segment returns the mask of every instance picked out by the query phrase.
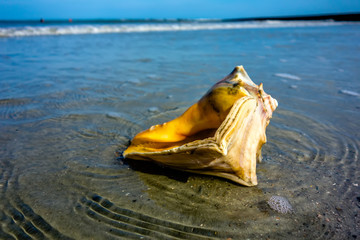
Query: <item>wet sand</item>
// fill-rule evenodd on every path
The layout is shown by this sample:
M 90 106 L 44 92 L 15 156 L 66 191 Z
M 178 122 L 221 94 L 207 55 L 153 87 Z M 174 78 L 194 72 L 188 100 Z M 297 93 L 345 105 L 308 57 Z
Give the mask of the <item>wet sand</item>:
M 348 92 L 359 93 L 359 53 L 359 26 L 348 26 L 226 30 L 205 31 L 64 36 L 0 39 L 2 74 L 0 92 L 0 196 L 0 239 L 123 239 L 353 239 L 360 238 L 359 226 L 360 196 L 359 162 L 360 132 L 358 121 L 360 113 L 359 97 Z M 263 148 L 263 162 L 257 165 L 258 187 L 245 187 L 220 178 L 180 172 L 148 163 L 125 161 L 119 157 L 136 133 L 152 125 L 168 121 L 178 116 L 206 92 L 212 84 L 228 74 L 235 66 L 242 63 L 255 83 L 263 82 L 265 91 L 278 100 L 279 104 L 267 129 L 267 143 Z M 295 211 L 291 214 L 282 214 L 271 209 L 267 203 L 271 196 L 282 196 L 287 198 Z

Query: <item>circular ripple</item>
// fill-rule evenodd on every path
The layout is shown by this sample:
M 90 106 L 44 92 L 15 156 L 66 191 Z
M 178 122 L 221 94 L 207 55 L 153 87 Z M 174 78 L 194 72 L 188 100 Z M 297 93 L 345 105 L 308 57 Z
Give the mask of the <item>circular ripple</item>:
M 268 143 L 264 148 L 265 163 L 268 163 L 267 174 L 270 183 L 275 185 L 266 189 L 273 192 L 288 188 L 288 193 L 296 202 L 297 207 L 311 215 L 317 215 L 313 218 L 318 222 L 318 229 L 317 233 L 320 238 L 340 237 L 344 230 L 351 234 L 356 228 L 356 219 L 352 218 L 357 214 L 353 206 L 360 189 L 355 189 L 359 181 L 358 155 L 359 142 L 348 137 L 329 123 L 320 122 L 303 115 L 288 111 L 277 111 L 268 130 Z M 278 173 L 268 173 L 273 170 Z
M 0 121 L 8 122 L 21 121 L 27 121 L 41 118 L 45 115 L 44 111 L 39 108 L 39 103 L 36 101 L 30 98 L 15 98 L 13 99 L 0 99 Z
M 14 231 L 18 234 L 27 229 L 37 237 L 36 229 L 46 235 L 41 229 L 42 224 L 34 225 L 32 216 L 52 216 L 43 220 L 54 226 L 61 226 L 64 234 L 78 228 L 85 229 L 89 226 L 100 236 L 103 230 L 110 228 L 119 235 L 128 230 L 147 235 L 148 231 L 142 232 L 142 218 L 149 220 L 145 224 L 152 229 L 161 228 L 161 234 L 188 234 L 186 226 L 196 227 L 201 231 L 219 234 L 223 238 L 259 238 L 263 236 L 274 238 L 281 236 L 285 238 L 337 238 L 345 232 L 353 235 L 359 220 L 356 216 L 359 203 L 358 176 L 358 155 L 359 141 L 352 139 L 338 131 L 334 126 L 320 122 L 300 114 L 279 109 L 274 116 L 267 130 L 268 143 L 263 148 L 263 162 L 259 164 L 257 173 L 259 182 L 257 187 L 243 187 L 223 179 L 181 172 L 161 167 L 151 163 L 136 161 L 122 162 L 116 158 L 116 151 L 122 151 L 127 147 L 129 139 L 143 129 L 125 116 L 114 114 L 75 114 L 60 118 L 55 118 L 24 125 L 17 134 L 17 139 L 26 139 L 26 145 L 20 141 L 10 141 L 8 145 L 14 153 L 15 175 L 19 180 L 17 184 L 13 184 L 7 195 L 10 200 L 3 207 L 12 207 L 16 210 L 2 212 L 7 222 L 6 235 Z M 295 214 L 289 215 L 280 215 L 268 207 L 267 202 L 273 195 L 286 197 L 292 204 Z M 158 119 L 169 120 L 164 114 L 153 115 L 147 121 L 158 123 Z M 185 228 L 186 232 L 180 232 L 178 228 L 169 230 L 165 224 L 179 223 L 179 228 Z M 17 225 L 11 224 L 11 219 L 15 218 L 21 220 L 22 215 L 28 218 Z M 135 226 L 131 221 L 123 223 L 116 222 L 129 217 L 134 218 Z M 36 215 L 26 215 L 25 203 Z M 54 205 L 59 206 L 58 212 L 47 215 Z M 9 171 L 0 172 L 3 179 L 9 179 Z M 115 208 L 106 205 L 104 199 L 114 204 Z M 66 221 L 79 224 L 62 226 Z M 178 115 L 177 110 L 169 110 L 169 114 Z M 37 228 L 27 228 L 29 221 Z M 155 226 L 161 220 L 162 226 Z
M 195 222 L 199 219 L 210 219 L 217 222 L 222 222 L 228 228 L 232 224 L 250 227 L 244 223 L 250 220 L 255 220 L 256 224 L 264 228 L 257 229 L 259 234 L 271 234 L 269 227 L 281 225 L 284 232 L 288 231 L 299 237 L 309 236 L 318 237 L 335 237 L 345 230 L 349 232 L 355 231 L 356 221 L 353 217 L 356 213 L 356 208 L 350 206 L 356 204 L 356 194 L 360 193 L 355 187 L 359 183 L 358 157 L 359 143 L 338 131 L 334 126 L 317 121 L 309 117 L 294 112 L 278 109 L 267 130 L 268 143 L 263 148 L 264 161 L 258 165 L 259 186 L 254 188 L 240 187 L 223 179 L 184 173 L 157 166 L 153 164 L 138 162 L 130 163 L 131 168 L 138 171 L 141 178 L 148 188 L 147 192 L 155 202 L 172 212 L 177 212 L 179 218 L 185 216 Z M 293 204 L 296 215 L 292 217 L 282 216 L 280 220 L 272 221 L 273 214 L 265 204 L 272 195 L 286 196 Z M 347 223 L 340 226 L 340 222 Z

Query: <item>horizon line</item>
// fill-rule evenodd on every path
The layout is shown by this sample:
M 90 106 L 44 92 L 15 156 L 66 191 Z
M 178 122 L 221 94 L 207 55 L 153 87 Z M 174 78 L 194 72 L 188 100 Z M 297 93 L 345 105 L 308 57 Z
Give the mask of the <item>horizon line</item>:
M 350 12 L 348 13 L 334 13 L 320 14 L 298 15 L 271 16 L 265 17 L 226 18 L 165 18 L 54 18 L 46 19 L 41 17 L 37 19 L 0 19 L 1 23 L 10 22 L 14 23 L 29 22 L 53 23 L 62 22 L 78 23 L 85 22 L 105 22 L 109 23 L 114 22 L 212 22 L 216 21 L 221 22 L 254 21 L 271 20 L 323 20 L 346 21 L 360 21 L 360 12 Z

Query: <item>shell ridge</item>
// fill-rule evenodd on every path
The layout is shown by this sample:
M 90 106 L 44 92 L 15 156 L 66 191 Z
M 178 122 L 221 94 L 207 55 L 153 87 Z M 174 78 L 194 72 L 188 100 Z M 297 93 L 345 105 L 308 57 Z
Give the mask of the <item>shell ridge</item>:
M 237 120 L 237 116 L 239 116 L 239 113 L 244 110 L 249 101 L 254 100 L 253 97 L 248 96 L 250 97 L 245 97 L 236 101 L 229 113 L 228 115 L 215 134 L 215 138 L 217 143 L 219 144 L 219 148 L 224 152 L 224 155 L 227 155 L 228 143 L 231 142 L 231 135 L 232 131 L 236 128 L 236 124 L 233 124 L 234 121 Z
M 236 153 L 240 155 L 240 157 L 238 160 L 238 155 L 234 160 L 233 154 L 226 159 L 227 163 L 231 166 L 232 170 L 239 176 L 251 175 L 252 172 L 255 172 L 256 166 L 255 164 L 255 170 L 253 164 L 254 159 L 250 156 L 254 154 L 249 152 L 253 151 L 252 146 L 252 140 L 254 140 L 253 132 L 258 130 L 258 125 L 253 123 L 258 123 L 258 117 L 256 114 L 258 107 L 253 101 L 254 104 L 252 110 L 247 116 L 242 119 L 243 121 L 238 123 L 236 133 L 234 133 L 232 137 L 234 146 L 229 146 L 230 150 L 235 147 Z M 240 144 L 242 148 L 238 149 L 238 147 Z M 255 135 L 255 139 L 257 139 L 257 135 Z M 247 157 L 250 155 L 249 160 Z

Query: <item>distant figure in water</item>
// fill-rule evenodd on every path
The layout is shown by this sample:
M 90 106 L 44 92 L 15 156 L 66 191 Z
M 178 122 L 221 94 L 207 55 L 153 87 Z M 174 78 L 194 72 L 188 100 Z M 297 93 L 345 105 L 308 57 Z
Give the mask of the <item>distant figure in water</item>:
M 44 23 L 45 21 L 42 17 L 40 20 L 41 23 Z
M 73 20 L 70 18 L 68 21 L 71 23 Z

